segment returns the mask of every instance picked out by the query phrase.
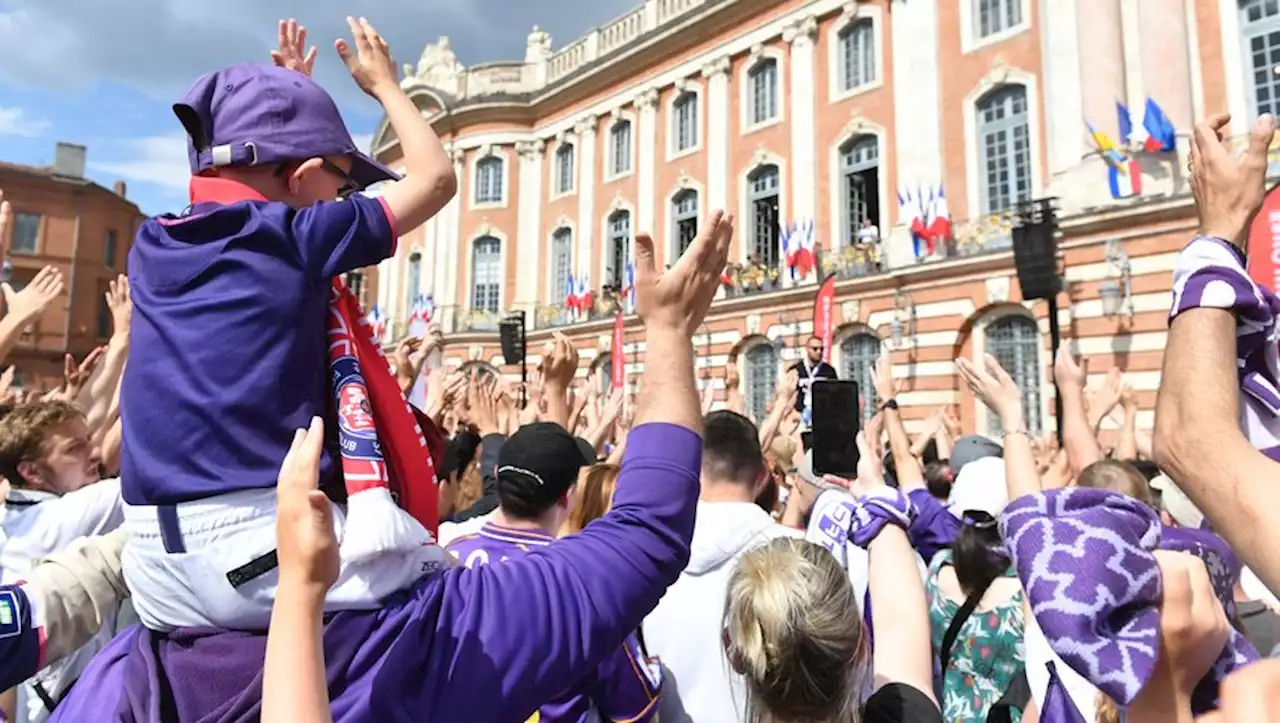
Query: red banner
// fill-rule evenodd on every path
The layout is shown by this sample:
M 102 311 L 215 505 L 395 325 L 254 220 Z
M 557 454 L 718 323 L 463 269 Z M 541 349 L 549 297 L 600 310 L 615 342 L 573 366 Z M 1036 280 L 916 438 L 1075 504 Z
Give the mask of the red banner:
M 611 376 L 612 388 L 617 389 L 623 387 L 625 380 L 624 326 L 624 317 L 620 311 L 615 318 L 612 341 Z
M 1275 188 L 1268 193 L 1260 210 L 1252 223 L 1247 244 L 1249 275 L 1255 282 L 1274 291 L 1280 288 L 1280 188 Z
M 813 314 L 813 323 L 814 335 L 820 338 L 823 344 L 823 362 L 829 362 L 833 340 L 835 323 L 834 316 L 835 275 L 833 274 L 823 281 L 818 290 L 815 298 Z

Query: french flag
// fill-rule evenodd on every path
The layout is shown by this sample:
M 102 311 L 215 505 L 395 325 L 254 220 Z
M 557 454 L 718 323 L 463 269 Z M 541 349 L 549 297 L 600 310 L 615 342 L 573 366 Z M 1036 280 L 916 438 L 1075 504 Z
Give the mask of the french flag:
M 940 239 L 944 240 L 951 238 L 952 230 L 952 225 L 949 213 L 949 209 L 943 188 L 939 185 L 933 198 L 933 216 L 928 229 L 930 239 L 929 244 L 931 254 L 935 245 L 934 241 Z
M 626 302 L 626 306 L 629 313 L 634 311 L 635 307 L 635 272 L 633 263 L 628 260 L 625 270 L 625 284 L 622 290 L 622 295 Z
M 1132 198 L 1142 194 L 1142 183 L 1141 170 L 1136 160 L 1131 158 L 1119 165 L 1107 164 L 1109 186 L 1112 197 L 1116 199 Z
M 577 282 L 576 304 L 579 312 L 585 313 L 590 310 L 592 302 L 592 295 L 589 289 L 585 278 L 579 278 Z
M 385 316 L 380 306 L 375 305 L 366 316 L 366 320 L 370 327 L 371 333 L 374 339 L 380 343 L 382 342 L 386 329 Z
M 564 301 L 566 309 L 570 311 L 576 311 L 578 307 L 578 302 L 573 274 L 570 273 L 567 277 L 565 292 L 565 299 Z

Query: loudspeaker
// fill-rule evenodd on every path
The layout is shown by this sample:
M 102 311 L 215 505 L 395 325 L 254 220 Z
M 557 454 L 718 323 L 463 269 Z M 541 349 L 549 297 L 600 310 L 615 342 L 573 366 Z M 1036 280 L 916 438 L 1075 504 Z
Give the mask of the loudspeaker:
M 525 357 L 525 339 L 524 320 L 520 317 L 513 317 L 502 320 L 499 325 L 500 343 L 505 362 L 509 365 L 522 364 Z
M 1057 225 L 1052 199 L 1038 199 L 1019 206 L 1012 231 L 1014 258 L 1023 300 L 1029 300 L 1054 298 L 1061 288 L 1057 272 Z

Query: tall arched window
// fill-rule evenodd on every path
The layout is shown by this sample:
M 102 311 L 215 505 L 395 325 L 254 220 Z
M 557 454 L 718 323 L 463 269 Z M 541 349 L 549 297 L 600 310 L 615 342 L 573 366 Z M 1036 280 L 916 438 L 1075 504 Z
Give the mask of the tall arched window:
M 1275 71 L 1280 65 L 1280 4 L 1274 0 L 1239 0 L 1240 22 L 1244 52 L 1244 64 L 1247 74 L 1246 86 L 1251 105 L 1252 116 L 1268 113 L 1275 114 L 1280 112 L 1280 76 Z
M 574 172 L 575 168 L 574 151 L 574 145 L 565 143 L 559 145 L 555 153 L 556 185 L 556 192 L 562 194 L 570 193 L 574 188 Z
M 678 256 L 683 254 L 696 237 L 698 232 L 698 192 L 693 189 L 685 189 L 676 195 L 672 200 L 672 214 L 675 236 L 677 243 L 676 251 Z
M 881 353 L 881 341 L 877 336 L 862 331 L 845 339 L 840 343 L 841 379 L 857 381 L 862 401 L 862 417 L 864 424 L 875 414 L 878 402 L 873 381 L 873 367 Z
M 769 402 L 776 389 L 778 376 L 778 352 L 771 343 L 758 343 L 745 353 L 742 385 L 744 402 L 748 415 L 758 423 L 763 422 Z
M 1032 174 L 1029 129 L 1028 100 L 1025 87 L 1018 85 L 1007 85 L 991 91 L 977 102 L 977 141 L 981 159 L 980 168 L 982 175 L 980 184 L 982 213 L 987 214 L 999 213 L 1014 208 L 1018 202 L 1030 199 L 1032 191 Z
M 841 193 L 844 202 L 842 206 L 844 234 L 847 238 L 841 239 L 845 244 L 852 243 L 856 238 L 866 219 L 878 224 L 879 216 L 879 199 L 878 160 L 879 143 L 877 137 L 864 135 L 851 139 L 840 150 Z
M 612 125 L 610 132 L 610 175 L 616 176 L 631 172 L 632 142 L 632 127 L 629 120 L 619 120 Z
M 500 307 L 501 261 L 501 241 L 493 237 L 481 237 L 473 242 L 472 265 L 472 310 L 498 314 Z
M 875 38 L 873 21 L 869 18 L 861 18 L 844 28 L 838 36 L 840 59 L 839 77 L 841 89 L 847 91 L 875 81 L 876 75 Z
M 779 197 L 780 189 L 779 168 L 775 165 L 764 165 L 752 172 L 748 178 L 748 195 L 751 205 L 751 252 L 760 263 L 768 267 L 773 267 L 779 265 L 780 216 Z
M 609 216 L 608 223 L 609 232 L 608 237 L 609 244 L 606 255 L 605 283 L 621 289 L 625 284 L 625 269 L 630 253 L 631 225 L 631 217 L 629 212 L 625 210 L 618 210 Z
M 563 303 L 570 292 L 575 290 L 568 288 L 571 282 L 572 266 L 572 231 L 567 228 L 561 228 L 554 233 L 552 238 L 551 261 L 550 300 L 554 303 Z
M 778 114 L 778 64 L 775 59 L 766 58 L 759 61 L 748 73 L 749 105 L 749 125 L 758 125 L 774 119 Z
M 985 353 L 992 355 L 1009 374 L 1022 392 L 1024 417 L 1029 431 L 1034 434 L 1042 430 L 1041 403 L 1041 369 L 1040 362 L 1041 342 L 1038 324 L 1032 319 L 1018 315 L 1008 315 L 994 321 L 986 326 L 984 334 Z M 1003 431 L 998 417 L 993 413 L 989 413 L 988 431 L 994 435 Z
M 475 175 L 475 203 L 479 204 L 488 203 L 500 203 L 503 198 L 503 159 L 493 156 L 489 156 L 479 160 L 476 164 Z
M 672 107 L 672 132 L 674 139 L 674 148 L 677 153 L 695 147 L 698 143 L 698 97 L 696 93 L 688 91 L 677 98 Z
M 421 293 L 420 285 L 421 275 L 421 254 L 415 252 L 410 255 L 406 270 L 406 309 L 409 309 L 411 314 L 415 302 Z

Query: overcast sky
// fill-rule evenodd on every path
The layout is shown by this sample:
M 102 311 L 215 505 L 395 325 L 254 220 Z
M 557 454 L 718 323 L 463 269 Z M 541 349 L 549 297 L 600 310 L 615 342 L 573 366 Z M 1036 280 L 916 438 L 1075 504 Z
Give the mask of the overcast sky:
M 149 214 L 181 208 L 188 174 L 183 137 L 169 107 L 200 73 L 245 60 L 269 61 L 268 50 L 275 45 L 276 20 L 296 15 L 309 29 L 320 52 L 316 76 L 339 101 L 352 134 L 365 143 L 378 120 L 379 108 L 353 85 L 332 48 L 333 40 L 346 30 L 344 16 L 362 12 L 389 41 L 398 63 L 416 63 L 425 44 L 447 34 L 462 64 L 523 59 L 526 37 L 535 24 L 550 32 L 556 49 L 639 4 L 639 0 L 367 0 L 353 3 L 327 0 L 0 0 L 0 141 L 0 160 L 35 165 L 50 164 L 56 140 L 87 144 L 90 176 L 109 187 L 117 177 L 129 181 L 131 197 Z

